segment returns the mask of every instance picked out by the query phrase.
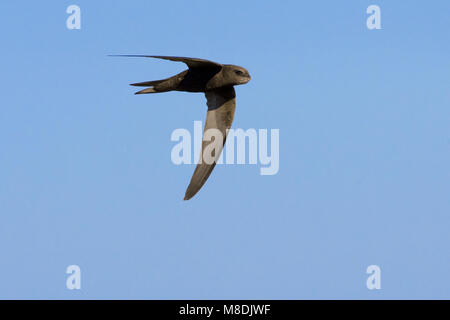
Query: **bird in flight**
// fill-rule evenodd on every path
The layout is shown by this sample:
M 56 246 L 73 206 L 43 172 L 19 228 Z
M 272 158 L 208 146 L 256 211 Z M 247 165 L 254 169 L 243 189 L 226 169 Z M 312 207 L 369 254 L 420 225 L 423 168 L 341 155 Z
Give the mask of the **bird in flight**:
M 234 87 L 236 85 L 241 85 L 249 82 L 251 78 L 248 71 L 244 68 L 236 65 L 222 64 L 207 60 L 195 58 L 164 56 L 136 55 L 119 55 L 127 57 L 145 57 L 162 59 L 186 63 L 188 69 L 176 75 L 165 79 L 135 83 L 130 85 L 146 88 L 135 93 L 138 94 L 146 94 L 173 91 L 198 92 L 204 92 L 207 100 L 208 109 L 206 119 L 203 135 L 202 150 L 198 163 L 185 194 L 184 200 L 189 200 L 202 188 L 215 166 L 225 143 L 228 131 L 231 127 L 233 121 L 236 103 L 236 97 Z M 209 129 L 215 129 L 220 131 L 223 140 L 208 156 L 205 151 L 214 140 L 206 141 L 205 135 Z

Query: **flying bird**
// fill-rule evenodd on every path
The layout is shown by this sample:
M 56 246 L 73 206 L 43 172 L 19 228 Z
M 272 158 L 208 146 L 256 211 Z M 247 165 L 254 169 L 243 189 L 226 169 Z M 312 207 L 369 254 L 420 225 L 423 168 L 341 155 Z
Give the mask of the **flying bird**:
M 207 112 L 203 136 L 202 149 L 199 162 L 194 172 L 185 194 L 184 200 L 189 200 L 201 189 L 209 177 L 219 158 L 226 140 L 228 129 L 230 129 L 233 121 L 236 104 L 236 96 L 234 88 L 235 85 L 241 85 L 249 82 L 251 78 L 248 71 L 244 68 L 236 65 L 224 64 L 202 59 L 185 57 L 163 56 L 137 55 L 119 55 L 127 57 L 145 57 L 162 59 L 186 63 L 188 69 L 178 74 L 168 78 L 160 80 L 142 82 L 130 84 L 133 86 L 148 87 L 135 93 L 136 94 L 147 94 L 174 91 L 197 92 L 204 92 L 207 100 Z M 223 140 L 219 147 L 215 149 L 211 155 L 214 161 L 204 161 L 204 150 L 212 141 L 205 141 L 205 133 L 211 128 L 218 129 L 222 134 Z

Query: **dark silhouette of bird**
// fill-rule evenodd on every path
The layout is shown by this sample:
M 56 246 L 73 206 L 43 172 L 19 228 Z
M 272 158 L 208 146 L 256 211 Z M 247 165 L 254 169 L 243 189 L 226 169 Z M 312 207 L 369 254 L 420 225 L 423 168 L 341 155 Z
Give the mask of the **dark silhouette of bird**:
M 207 60 L 195 58 L 164 56 L 134 55 L 119 55 L 127 57 L 145 57 L 162 59 L 186 63 L 188 69 L 178 74 L 166 79 L 134 83 L 131 86 L 148 87 L 135 93 L 138 94 L 146 94 L 173 91 L 198 92 L 204 92 L 207 100 L 208 111 L 207 112 L 203 136 L 202 146 L 202 150 L 198 164 L 195 170 L 185 194 L 184 200 L 189 200 L 201 189 L 209 177 L 219 158 L 226 140 L 227 135 L 233 121 L 236 103 L 236 98 L 234 86 L 244 84 L 250 81 L 251 78 L 248 71 L 244 68 L 236 65 L 222 64 Z M 222 143 L 211 152 L 210 159 L 206 160 L 205 149 L 215 140 L 205 141 L 205 133 L 210 129 L 217 129 L 221 132 L 223 139 Z

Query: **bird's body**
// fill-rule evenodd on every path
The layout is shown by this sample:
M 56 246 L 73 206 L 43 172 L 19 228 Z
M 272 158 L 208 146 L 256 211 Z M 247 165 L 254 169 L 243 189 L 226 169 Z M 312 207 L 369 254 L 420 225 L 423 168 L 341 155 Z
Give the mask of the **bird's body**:
M 249 79 L 248 71 L 241 67 L 233 65 L 211 65 L 213 66 L 201 67 L 192 67 L 176 75 L 166 79 L 153 81 L 149 81 L 130 84 L 133 86 L 139 86 L 152 87 L 154 91 L 146 92 L 146 89 L 136 92 L 136 94 L 153 93 L 172 91 L 199 92 L 204 92 L 226 87 L 247 83 Z M 244 79 L 236 79 L 238 75 L 234 73 L 238 71 L 243 73 Z
M 134 86 L 148 87 L 135 93 L 140 94 L 158 93 L 172 91 L 199 92 L 204 92 L 207 99 L 208 110 L 205 123 L 204 136 L 202 144 L 202 152 L 199 163 L 196 168 L 186 191 L 185 200 L 192 198 L 200 189 L 206 181 L 211 173 L 219 157 L 225 143 L 226 137 L 233 121 L 236 102 L 234 86 L 247 83 L 251 79 L 247 70 L 241 67 L 233 65 L 225 65 L 203 59 L 179 57 L 159 56 L 142 56 L 147 57 L 183 62 L 188 65 L 189 69 L 169 78 L 160 80 L 142 82 L 130 84 Z M 214 161 L 204 161 L 205 156 L 204 152 L 208 146 L 212 142 L 205 138 L 205 133 L 210 129 L 218 129 L 224 138 L 219 150 L 212 155 Z

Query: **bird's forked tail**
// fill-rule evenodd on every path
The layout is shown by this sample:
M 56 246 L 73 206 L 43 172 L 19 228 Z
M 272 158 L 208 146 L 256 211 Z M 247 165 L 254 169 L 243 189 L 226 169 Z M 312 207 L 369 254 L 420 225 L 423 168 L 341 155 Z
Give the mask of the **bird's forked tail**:
M 156 85 L 161 83 L 167 80 L 168 79 L 164 79 L 162 80 L 149 81 L 143 82 L 129 84 L 132 86 L 140 86 L 151 87 L 139 91 L 134 94 L 139 94 L 156 93 L 161 91 L 156 91 L 153 87 Z

